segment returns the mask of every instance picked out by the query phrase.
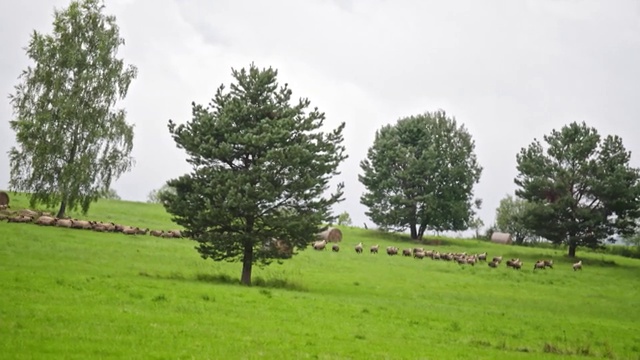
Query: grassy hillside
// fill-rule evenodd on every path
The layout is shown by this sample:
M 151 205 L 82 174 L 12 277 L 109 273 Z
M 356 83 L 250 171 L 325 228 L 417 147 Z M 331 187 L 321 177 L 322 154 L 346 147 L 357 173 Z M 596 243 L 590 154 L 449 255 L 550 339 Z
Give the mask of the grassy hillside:
M 526 262 L 521 272 L 501 266 L 494 270 L 485 265 L 461 266 L 456 263 L 368 254 L 357 255 L 352 248 L 357 243 L 414 247 L 406 238 L 357 229 L 345 229 L 341 252 L 306 250 L 286 263 L 254 271 L 257 286 L 248 288 L 237 285 L 241 265 L 202 260 L 193 248 L 195 243 L 186 239 L 164 239 L 0 222 L 0 354 L 7 359 L 35 358 L 220 359 L 574 359 L 585 358 L 640 359 L 640 261 L 611 255 L 583 254 L 584 271 L 574 272 L 563 251 L 497 245 L 479 241 L 444 240 L 442 245 L 427 246 L 442 251 L 489 252 L 489 256 L 520 257 Z M 153 228 L 176 228 L 160 205 L 103 200 L 93 206 L 87 218 Z M 554 258 L 556 268 L 532 272 L 534 259 Z M 12 197 L 13 209 L 27 205 L 24 198 Z

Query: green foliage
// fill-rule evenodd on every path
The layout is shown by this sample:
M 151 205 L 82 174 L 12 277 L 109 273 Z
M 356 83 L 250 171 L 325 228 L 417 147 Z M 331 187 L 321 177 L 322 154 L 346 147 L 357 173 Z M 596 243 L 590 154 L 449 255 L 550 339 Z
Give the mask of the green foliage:
M 348 212 L 346 211 L 345 211 L 338 215 L 338 225 L 345 226 L 350 226 L 352 225 L 352 221 L 350 216 Z
M 447 117 L 443 110 L 400 119 L 396 124 L 384 126 L 376 132 L 373 146 L 369 148 L 367 157 L 360 165 L 364 173 L 358 177 L 367 189 L 361 198 L 361 203 L 369 208 L 367 214 L 380 228 L 399 230 L 410 229 L 412 238 L 421 238 L 426 229 L 438 231 L 455 231 L 468 229 L 475 214 L 475 207 L 480 208 L 481 200 L 472 200 L 474 186 L 480 179 L 482 168 L 478 163 L 475 153 L 475 144 L 470 134 L 463 125 L 458 125 L 454 118 Z
M 514 182 L 519 186 L 516 195 L 529 201 L 532 206 L 527 212 L 525 219 L 526 225 L 538 235 L 556 243 L 567 243 L 570 256 L 575 256 L 576 248 L 580 246 L 595 248 L 600 247 L 605 239 L 617 233 L 625 237 L 635 232 L 635 221 L 640 215 L 640 178 L 638 169 L 629 166 L 630 152 L 626 151 L 620 137 L 611 135 L 602 139 L 595 128 L 589 127 L 583 122 L 579 124 L 574 122 L 545 136 L 546 150 L 537 139 L 517 155 L 517 167 L 519 174 Z
M 294 105 L 290 104 L 292 92 L 287 85 L 279 86 L 277 82 L 277 70 L 270 68 L 261 70 L 252 64 L 248 70 L 232 71 L 235 82 L 226 93 L 221 85 L 209 107 L 192 104 L 193 120 L 179 126 L 169 120 L 169 129 L 178 146 L 187 152 L 193 172 L 167 182 L 177 190 L 175 194 L 163 193 L 160 198 L 177 223 L 185 227 L 186 233 L 199 243 L 197 249 L 204 259 L 243 261 L 242 282 L 250 285 L 252 264 L 268 265 L 273 259 L 289 258 L 294 248 L 305 248 L 321 229 L 321 224 L 332 219 L 329 208 L 342 199 L 344 185 L 340 183 L 336 192 L 324 198 L 331 176 L 339 174 L 336 168 L 346 157 L 342 134 L 345 123 L 328 133 L 322 132 L 325 115 L 316 109 L 306 111 L 311 102 L 307 99 L 301 99 Z M 273 240 L 277 238 L 280 242 L 276 247 Z
M 496 210 L 496 227 L 497 231 L 510 233 L 517 244 L 521 244 L 527 240 L 533 240 L 535 235 L 527 226 L 525 222 L 525 217 L 529 204 L 526 200 L 525 200 L 508 195 L 501 200 L 497 209 Z
M 101 194 L 101 198 L 105 199 L 114 200 L 120 200 L 121 198 L 115 190 L 111 188 L 109 188 L 109 189 Z
M 474 230 L 475 232 L 475 239 L 479 239 L 481 237 L 480 234 L 480 230 L 484 225 L 484 223 L 482 219 L 476 216 L 474 216 L 469 223 L 469 228 Z
M 125 67 L 123 60 L 116 57 L 119 46 L 123 44 L 114 16 L 103 14 L 104 6 L 97 0 L 72 1 L 68 8 L 55 11 L 52 34 L 46 35 L 34 31 L 26 49 L 28 57 L 36 64 L 21 73 L 22 82 L 15 87 L 15 93 L 9 97 L 17 118 L 9 123 L 15 133 L 18 145 L 10 150 L 11 177 L 10 185 L 13 190 L 31 192 L 31 206 L 41 203 L 51 206 L 60 205 L 58 217 L 64 215 L 66 209 L 74 210 L 80 206 L 84 214 L 94 202 L 110 187 L 111 182 L 130 169 L 133 161 L 130 155 L 133 144 L 133 127 L 125 122 L 125 111 L 113 109 L 116 101 L 125 97 L 131 82 L 138 72 L 134 66 Z
M 150 203 L 161 203 L 161 200 L 162 194 L 166 192 L 175 194 L 176 193 L 175 188 L 171 187 L 167 184 L 165 182 L 159 189 L 155 189 L 149 192 L 148 196 L 147 197 L 147 202 Z

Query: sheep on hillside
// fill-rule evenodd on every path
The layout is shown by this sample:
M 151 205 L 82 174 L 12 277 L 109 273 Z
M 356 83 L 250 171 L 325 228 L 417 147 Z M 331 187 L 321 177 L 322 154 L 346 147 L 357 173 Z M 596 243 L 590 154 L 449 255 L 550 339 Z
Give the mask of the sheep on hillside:
M 540 269 L 546 269 L 544 260 L 539 260 L 534 263 L 534 267 L 533 270 Z
M 379 249 L 379 245 L 377 243 L 376 245 L 372 245 L 370 249 L 370 253 L 373 254 L 377 254 Z
M 165 232 L 162 230 L 151 230 L 149 233 L 150 236 L 154 236 L 159 237 Z
M 393 246 L 390 246 L 386 248 L 387 253 L 389 256 L 396 255 L 397 255 L 399 250 L 398 248 Z
M 582 262 L 581 260 L 577 262 L 572 265 L 574 271 L 578 270 L 582 270 Z
M 58 219 L 54 217 L 46 216 L 40 216 L 35 222 L 36 224 L 40 225 L 49 226 L 54 226 Z
M 356 253 L 361 254 L 363 251 L 363 246 L 361 241 L 360 243 L 358 243 L 355 247 L 355 249 Z
M 327 242 L 326 240 L 320 240 L 322 241 L 317 241 L 312 244 L 314 245 L 312 245 L 315 250 L 325 250 Z

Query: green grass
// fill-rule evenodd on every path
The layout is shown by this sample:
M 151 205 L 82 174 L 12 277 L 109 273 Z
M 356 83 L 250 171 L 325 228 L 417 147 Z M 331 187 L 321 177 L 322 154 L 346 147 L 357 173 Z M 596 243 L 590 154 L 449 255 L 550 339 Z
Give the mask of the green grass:
M 202 260 L 194 249 L 195 242 L 185 239 L 164 239 L 0 222 L 0 353 L 3 359 L 94 358 L 159 359 L 581 359 L 593 358 L 640 359 L 640 261 L 617 256 L 578 252 L 584 262 L 584 271 L 574 273 L 562 250 L 515 247 L 468 240 L 443 240 L 442 245 L 426 247 L 446 251 L 488 252 L 490 256 L 519 257 L 526 263 L 520 272 L 503 267 L 494 270 L 483 264 L 461 267 L 455 263 L 368 254 L 357 255 L 352 248 L 357 243 L 414 247 L 405 237 L 345 227 L 341 252 L 305 250 L 286 263 L 254 270 L 254 287 L 238 286 L 241 264 Z M 161 206 L 129 202 L 103 201 L 93 205 L 87 218 L 119 222 L 149 228 L 176 228 Z M 554 258 L 555 269 L 532 272 L 534 259 Z M 12 209 L 26 205 L 25 198 L 12 196 Z

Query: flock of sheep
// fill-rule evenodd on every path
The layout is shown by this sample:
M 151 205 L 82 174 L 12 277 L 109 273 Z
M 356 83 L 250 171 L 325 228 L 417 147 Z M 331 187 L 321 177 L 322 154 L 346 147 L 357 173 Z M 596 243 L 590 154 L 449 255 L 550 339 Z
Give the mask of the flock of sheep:
M 142 229 L 138 227 L 117 224 L 110 222 L 91 221 L 66 218 L 57 218 L 48 213 L 42 213 L 27 209 L 23 209 L 13 214 L 0 214 L 0 220 L 6 219 L 7 222 L 20 223 L 32 223 L 43 226 L 54 226 L 77 229 L 91 230 L 101 232 L 119 232 L 128 235 L 147 235 L 166 238 L 182 238 L 181 230 L 158 230 Z
M 445 252 L 441 252 L 434 250 L 426 250 L 423 248 L 404 249 L 400 252 L 400 248 L 393 246 L 386 247 L 386 253 L 390 256 L 398 255 L 400 253 L 404 256 L 422 260 L 426 257 L 436 260 L 454 261 L 461 265 L 469 265 L 473 266 L 480 261 L 487 261 L 487 252 L 476 254 Z M 534 265 L 533 270 L 550 268 L 553 269 L 553 260 L 537 260 Z M 522 268 L 523 262 L 518 258 L 514 258 L 506 261 L 506 266 L 518 270 Z M 312 247 L 316 250 L 322 251 L 327 249 L 328 243 L 326 240 L 322 240 L 313 242 Z M 487 262 L 488 266 L 496 269 L 503 260 L 503 256 L 495 256 L 491 261 Z M 365 251 L 362 242 L 354 246 L 356 253 L 361 254 Z M 379 250 L 379 244 L 370 246 L 370 254 L 377 254 Z M 574 271 L 578 270 L 582 270 L 582 260 L 572 265 Z M 333 252 L 339 252 L 341 247 L 337 244 L 333 244 L 331 248 Z
M 0 220 L 5 219 L 9 222 L 20 223 L 33 223 L 43 226 L 55 226 L 69 228 L 91 230 L 102 232 L 118 232 L 129 235 L 148 235 L 166 238 L 182 238 L 181 230 L 158 230 L 142 229 L 138 227 L 116 224 L 112 222 L 103 222 L 64 218 L 57 218 L 48 213 L 40 213 L 26 208 L 13 214 L 0 214 Z M 386 252 L 390 257 L 400 253 L 404 256 L 419 259 L 427 257 L 436 260 L 454 261 L 461 265 L 469 265 L 473 266 L 480 261 L 487 261 L 487 252 L 476 254 L 441 252 L 434 250 L 427 250 L 423 248 L 403 249 L 393 246 L 387 246 Z M 553 260 L 537 260 L 534 265 L 533 270 L 549 268 L 553 269 Z M 520 270 L 524 263 L 518 258 L 506 260 L 506 266 Z M 326 239 L 314 242 L 311 246 L 316 250 L 322 251 L 327 248 L 328 243 Z M 503 260 L 502 256 L 497 256 L 487 263 L 489 267 L 496 268 Z M 361 241 L 354 248 L 359 255 L 365 251 Z M 376 244 L 370 247 L 370 254 L 377 254 L 380 246 Z M 582 269 L 582 260 L 572 265 L 574 271 Z M 340 248 L 338 244 L 332 244 L 332 251 L 339 252 Z

